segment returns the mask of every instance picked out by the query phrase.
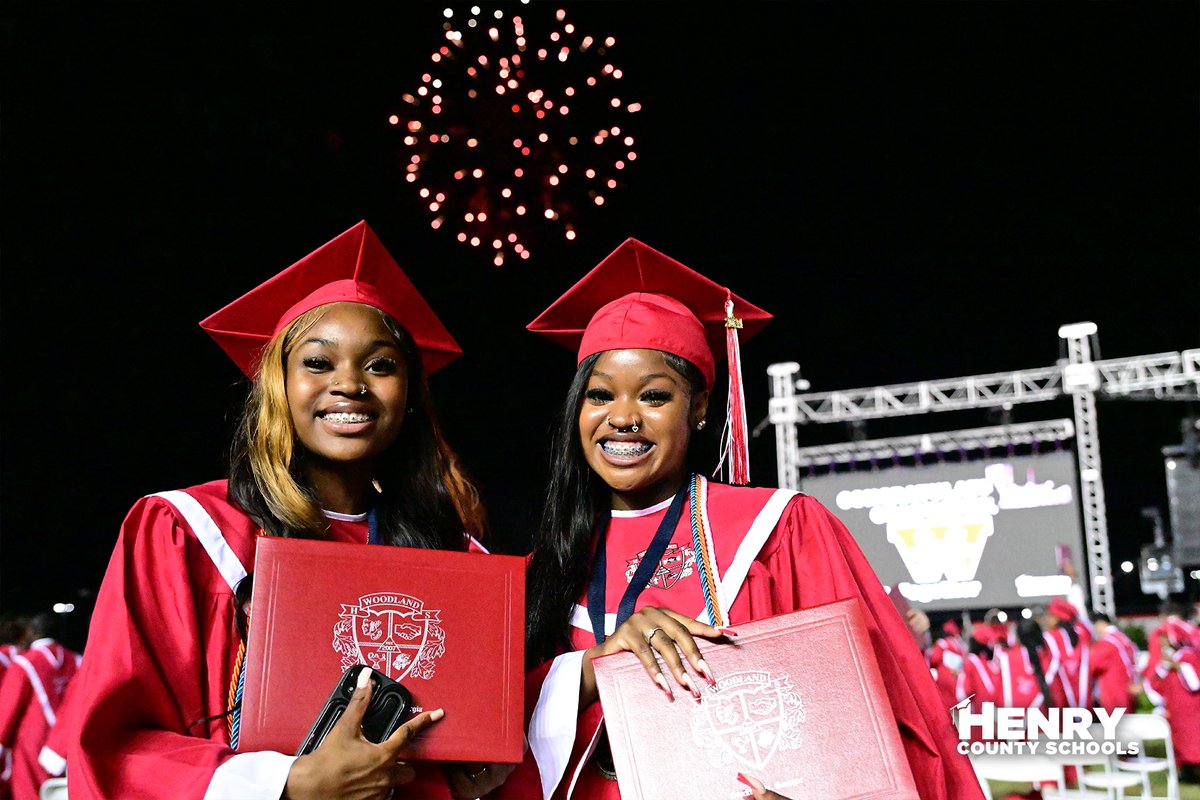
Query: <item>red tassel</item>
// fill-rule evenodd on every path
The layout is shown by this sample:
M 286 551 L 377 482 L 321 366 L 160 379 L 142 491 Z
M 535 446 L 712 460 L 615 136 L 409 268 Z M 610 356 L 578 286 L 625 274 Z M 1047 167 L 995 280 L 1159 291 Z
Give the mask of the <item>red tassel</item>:
M 725 304 L 727 357 L 729 377 L 726 422 L 723 434 L 722 451 L 718 471 L 728 462 L 729 483 L 743 485 L 749 483 L 748 431 L 741 368 L 739 340 L 737 331 L 742 327 L 742 320 L 734 316 L 731 292 L 727 292 L 727 299 Z

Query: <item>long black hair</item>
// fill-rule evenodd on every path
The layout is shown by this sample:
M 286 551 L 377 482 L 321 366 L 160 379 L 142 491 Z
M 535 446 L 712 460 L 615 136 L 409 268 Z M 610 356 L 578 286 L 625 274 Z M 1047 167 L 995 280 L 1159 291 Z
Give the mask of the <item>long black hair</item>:
M 1050 703 L 1050 693 L 1041 662 L 1040 651 L 1044 644 L 1044 635 L 1041 627 L 1035 619 L 1029 618 L 1023 618 L 1017 625 L 1018 640 L 1025 648 L 1045 703 Z
M 591 573 L 592 557 L 590 550 L 598 522 L 611 508 L 609 488 L 591 469 L 584 457 L 579 431 L 579 416 L 590 376 L 600 353 L 586 357 L 578 367 L 558 416 L 551 440 L 549 478 L 543 512 L 527 574 L 526 623 L 526 660 L 530 667 L 556 655 L 568 646 L 568 630 L 570 614 Z M 694 364 L 678 356 L 663 352 L 667 364 L 684 378 L 689 388 L 689 399 L 706 387 L 704 376 Z M 694 467 L 695 436 L 689 441 L 688 464 Z
M 1079 647 L 1079 634 L 1075 626 L 1075 620 L 1073 619 L 1070 621 L 1059 621 L 1058 627 L 1062 628 L 1065 634 L 1073 647 Z
M 459 550 L 466 548 L 462 509 L 473 501 L 478 509 L 478 497 L 468 480 L 462 474 L 456 459 L 439 430 L 424 368 L 412 336 L 389 315 L 379 312 L 403 357 L 407 369 L 408 411 L 395 442 L 377 459 L 375 479 L 379 490 L 373 501 L 379 531 L 386 543 L 397 546 Z M 257 409 L 253 390 L 230 448 L 229 497 L 269 535 L 298 538 L 322 538 L 323 530 L 295 530 L 282 522 L 267 501 L 254 474 L 252 444 Z M 305 475 L 305 461 L 312 456 L 297 443 L 287 468 L 293 479 L 315 505 L 316 496 Z M 286 343 L 280 352 L 281 364 L 263 366 L 286 370 L 288 347 Z

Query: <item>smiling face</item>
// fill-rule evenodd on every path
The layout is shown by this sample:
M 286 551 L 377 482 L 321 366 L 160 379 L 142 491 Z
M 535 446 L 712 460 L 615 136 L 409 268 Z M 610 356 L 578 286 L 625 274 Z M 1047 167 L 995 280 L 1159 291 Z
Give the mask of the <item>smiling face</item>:
M 611 488 L 614 509 L 636 509 L 648 507 L 675 495 L 687 477 L 687 452 L 692 433 L 707 411 L 708 391 L 694 392 L 685 377 L 670 366 L 661 351 L 646 349 L 604 351 L 594 364 L 579 413 L 579 430 L 584 456 L 592 470 Z
M 408 385 L 406 365 L 402 354 L 378 310 L 358 303 L 338 303 L 330 305 L 324 315 L 299 337 L 286 358 L 286 392 L 297 439 L 317 458 L 327 462 L 368 466 L 396 440 L 405 416 Z

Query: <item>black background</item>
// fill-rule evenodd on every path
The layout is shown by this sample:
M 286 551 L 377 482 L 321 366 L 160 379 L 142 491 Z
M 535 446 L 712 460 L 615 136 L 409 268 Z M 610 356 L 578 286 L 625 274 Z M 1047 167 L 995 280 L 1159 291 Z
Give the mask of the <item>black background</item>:
M 496 269 L 488 256 L 433 230 L 404 177 L 397 131 L 386 123 L 441 41 L 442 2 L 338 3 L 315 10 L 296 4 L 6 3 L 3 23 L 2 218 L 3 456 L 0 611 L 34 610 L 97 588 L 123 515 L 138 496 L 220 477 L 231 422 L 245 391 L 238 371 L 196 325 L 199 320 L 363 218 L 368 221 L 467 352 L 433 381 L 445 429 L 482 487 L 500 550 L 521 551 L 540 504 L 547 430 L 572 372 L 572 356 L 524 330 L 524 325 L 628 235 L 639 238 L 777 314 L 775 322 L 743 349 L 751 425 L 766 417 L 768 363 L 796 360 L 817 391 L 1050 366 L 1061 356 L 1058 325 L 1086 320 L 1097 322 L 1103 358 L 1200 347 L 1198 316 L 1198 7 L 1195 2 L 639 3 L 487 4 L 524 14 L 531 29 L 560 6 L 586 32 L 617 37 L 611 60 L 625 71 L 624 91 L 645 108 L 628 122 L 640 154 L 619 190 L 573 242 L 541 241 L 535 258 Z M 1166 503 L 1161 447 L 1180 442 L 1180 420 L 1197 409 L 1180 402 L 1104 401 L 1099 421 L 1114 568 L 1152 538 L 1141 508 Z M 872 422 L 869 436 L 970 427 L 995 421 L 980 412 Z M 755 482 L 774 483 L 774 442 L 770 426 L 752 445 Z M 1066 399 L 1015 408 L 1016 420 L 1072 416 Z M 840 425 L 801 428 L 802 445 L 846 437 Z M 1120 611 L 1147 603 L 1127 576 L 1117 578 Z

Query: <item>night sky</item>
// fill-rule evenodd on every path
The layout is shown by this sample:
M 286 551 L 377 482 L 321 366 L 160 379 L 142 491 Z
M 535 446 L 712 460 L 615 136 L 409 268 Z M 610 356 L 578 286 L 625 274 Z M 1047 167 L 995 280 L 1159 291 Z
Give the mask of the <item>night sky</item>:
M 364 218 L 462 345 L 466 355 L 432 380 L 446 434 L 482 487 L 498 549 L 521 553 L 540 507 L 548 428 L 573 371 L 573 356 L 523 329 L 544 307 L 628 236 L 639 238 L 775 313 L 776 321 L 743 349 L 751 426 L 767 416 L 767 364 L 796 360 L 815 392 L 1049 366 L 1063 356 L 1056 330 L 1064 323 L 1094 320 L 1105 359 L 1200 347 L 1200 158 L 1200 6 L 1193 2 L 651 3 L 486 4 L 521 14 L 534 31 L 560 6 L 586 32 L 617 37 L 610 59 L 624 71 L 623 92 L 644 107 L 625 124 L 639 142 L 623 188 L 581 222 L 577 240 L 540 239 L 534 259 L 495 268 L 487 255 L 435 229 L 404 176 L 399 130 L 386 123 L 440 44 L 443 4 L 395 1 L 262 10 L 244 4 L 8 3 L 3 16 L 2 198 L 3 484 L 0 508 L 0 611 L 32 611 L 97 589 L 124 513 L 139 496 L 223 477 L 225 443 L 246 387 L 239 373 L 196 322 Z M 1177 402 L 1102 401 L 1099 418 L 1113 562 L 1134 558 L 1153 533 L 1140 509 L 1166 504 L 1161 447 L 1180 442 L 1180 421 L 1199 409 Z M 974 412 L 870 423 L 871 437 L 995 423 Z M 755 483 L 774 483 L 774 440 L 770 426 L 752 445 Z M 1072 416 L 1065 400 L 1016 407 L 1016 421 Z M 1116 585 L 1119 611 L 1147 604 L 1130 575 Z M 801 428 L 802 445 L 846 438 L 844 426 Z

